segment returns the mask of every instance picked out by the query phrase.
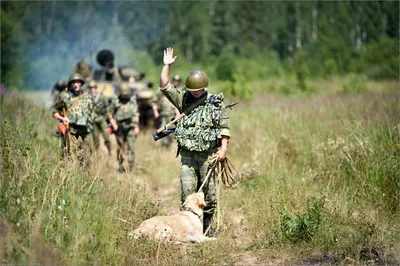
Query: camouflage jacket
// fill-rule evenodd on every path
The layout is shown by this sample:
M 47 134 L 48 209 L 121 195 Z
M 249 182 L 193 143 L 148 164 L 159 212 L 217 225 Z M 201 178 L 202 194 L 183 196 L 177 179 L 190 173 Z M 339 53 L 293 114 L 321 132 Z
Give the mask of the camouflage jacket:
M 131 97 L 131 98 L 126 101 L 121 101 L 121 99 L 117 96 L 113 98 L 113 99 L 110 110 L 113 117 L 116 121 L 119 127 L 120 127 L 125 130 L 127 130 L 133 128 L 137 124 L 137 120 L 139 116 L 137 100 L 136 101 L 136 96 Z
M 189 114 L 178 121 L 175 133 L 175 137 L 182 148 L 191 151 L 208 151 L 219 146 L 222 136 L 230 137 L 230 125 L 229 118 L 224 107 L 223 102 L 224 97 L 222 93 L 215 95 L 206 91 L 207 95 L 207 99 L 193 110 Z M 182 113 L 195 102 L 199 100 L 191 95 L 191 93 L 185 90 L 181 91 L 178 90 L 170 84 L 170 85 L 165 88 L 159 88 L 162 92 L 175 107 Z
M 55 104 L 54 103 L 53 113 L 57 112 L 62 115 L 65 109 L 67 116 L 70 120 L 69 127 L 86 128 L 87 133 L 91 131 L 93 122 L 93 105 L 91 97 L 88 93 L 81 92 L 80 95 L 77 96 L 72 92 L 66 90 L 66 91 L 61 92 Z
M 153 99 L 153 104 L 156 104 L 159 112 L 160 116 L 165 117 L 171 117 L 175 116 L 175 108 L 173 104 L 161 93 L 159 93 L 161 92 L 157 93 Z
M 97 122 L 98 122 L 108 117 L 110 113 L 110 106 L 108 102 L 108 100 L 104 95 L 103 93 L 96 92 L 95 94 L 91 94 L 92 99 L 94 107 L 94 115 L 93 113 L 94 121 Z

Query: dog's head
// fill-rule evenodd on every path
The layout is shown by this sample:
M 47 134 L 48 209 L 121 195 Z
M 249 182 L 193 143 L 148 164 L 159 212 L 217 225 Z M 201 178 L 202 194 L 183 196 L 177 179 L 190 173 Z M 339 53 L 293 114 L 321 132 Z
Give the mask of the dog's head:
M 198 192 L 200 193 L 194 193 L 188 196 L 185 201 L 183 205 L 184 207 L 196 209 L 200 209 L 202 210 L 206 205 L 204 198 L 204 193 L 202 192 Z

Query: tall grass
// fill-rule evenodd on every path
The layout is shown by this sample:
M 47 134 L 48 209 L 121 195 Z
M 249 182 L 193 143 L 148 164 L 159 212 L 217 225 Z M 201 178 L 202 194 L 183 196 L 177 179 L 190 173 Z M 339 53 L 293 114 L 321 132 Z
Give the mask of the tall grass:
M 104 180 L 97 172 L 82 168 L 74 158 L 69 161 L 61 160 L 58 141 L 51 136 L 52 120 L 43 118 L 51 116 L 47 111 L 36 107 L 21 99 L 9 99 L 2 107 L 1 140 L 2 164 L 1 197 L 1 219 L 9 234 L 10 241 L 5 242 L 3 247 L 6 251 L 3 260 L 8 263 L 45 263 L 48 257 L 55 256 L 51 264 L 81 264 L 89 262 L 103 264 L 118 264 L 123 256 L 120 247 L 121 238 L 126 236 L 129 228 L 125 228 L 127 222 L 120 222 L 121 217 L 130 217 L 130 223 L 136 224 L 157 213 L 158 209 L 144 196 L 143 189 L 132 183 L 123 186 Z M 39 248 L 44 245 L 47 247 L 46 251 Z
M 1 193 L 0 239 L 1 263 L 96 264 L 174 265 L 254 263 L 292 264 L 304 261 L 346 263 L 378 263 L 391 264 L 400 262 L 400 226 L 398 222 L 400 202 L 400 172 L 399 168 L 400 146 L 400 122 L 397 90 L 380 88 L 379 92 L 341 93 L 322 96 L 288 98 L 272 93 L 257 96 L 250 102 L 242 102 L 230 112 L 232 133 L 228 156 L 243 177 L 242 185 L 234 189 L 221 189 L 221 233 L 215 243 L 176 246 L 131 239 L 128 234 L 145 219 L 157 214 L 174 213 L 179 209 L 179 159 L 174 159 L 174 150 L 163 150 L 151 138 L 149 130 L 141 133 L 136 142 L 137 168 L 134 175 L 116 173 L 116 159 L 98 153 L 93 156 L 90 169 L 81 169 L 78 162 L 60 160 L 59 140 L 49 136 L 55 125 L 47 111 L 19 98 L 6 98 L 2 105 L 1 136 L 2 168 Z M 340 93 L 342 85 L 329 84 Z

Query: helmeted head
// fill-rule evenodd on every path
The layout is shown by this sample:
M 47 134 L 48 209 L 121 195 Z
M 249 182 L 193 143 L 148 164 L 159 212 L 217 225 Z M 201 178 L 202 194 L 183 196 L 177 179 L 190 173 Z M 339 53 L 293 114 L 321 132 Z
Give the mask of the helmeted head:
M 194 70 L 190 72 L 186 79 L 186 90 L 191 91 L 198 91 L 207 88 L 209 83 L 206 75 L 203 71 L 199 70 Z
M 62 91 L 66 89 L 68 85 L 68 82 L 65 80 L 60 80 L 56 81 L 56 82 L 53 87 L 53 91 Z
M 93 80 L 92 80 L 87 84 L 89 85 L 87 85 L 89 89 L 94 88 L 98 89 L 97 88 L 97 82 Z
M 84 86 L 85 82 L 82 76 L 78 73 L 75 73 L 71 75 L 68 81 L 68 89 L 73 90 L 75 92 L 79 92 L 83 84 Z
M 179 86 L 181 81 L 181 77 L 178 75 L 174 75 L 173 80 L 173 85 L 175 86 Z
M 127 98 L 129 97 L 131 93 L 131 89 L 130 88 L 126 83 L 122 83 L 119 88 L 119 96 L 123 98 Z
M 88 84 L 88 86 L 87 84 L 89 90 L 93 93 L 96 91 L 97 87 L 97 82 L 93 80 L 91 80 Z

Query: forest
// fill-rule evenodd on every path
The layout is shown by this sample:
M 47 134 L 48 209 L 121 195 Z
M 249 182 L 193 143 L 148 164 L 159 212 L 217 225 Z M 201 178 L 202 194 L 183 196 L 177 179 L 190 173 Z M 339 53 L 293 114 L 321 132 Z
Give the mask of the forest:
M 258 80 L 273 77 L 284 77 L 292 74 L 302 80 L 303 76 L 323 79 L 348 73 L 361 74 L 370 79 L 395 79 L 399 77 L 399 1 L 221 1 L 211 0 L 207 1 L 10 1 L 1 1 L 1 80 L 9 87 L 28 89 L 49 89 L 56 79 L 67 78 L 71 73 L 73 65 L 80 60 L 86 60 L 96 69 L 95 54 L 102 49 L 111 49 L 116 54 L 116 64 L 133 66 L 149 74 L 152 79 L 159 78 L 153 74 L 161 65 L 162 50 L 168 47 L 174 47 L 186 74 L 195 66 L 210 70 L 210 77 L 219 80 L 247 79 Z

